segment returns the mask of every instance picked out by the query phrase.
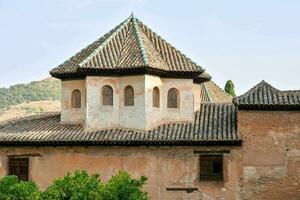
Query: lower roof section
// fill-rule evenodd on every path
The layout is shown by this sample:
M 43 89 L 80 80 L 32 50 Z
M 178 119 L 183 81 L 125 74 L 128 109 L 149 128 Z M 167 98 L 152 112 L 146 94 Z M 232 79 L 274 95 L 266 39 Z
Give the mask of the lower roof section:
M 236 119 L 237 109 L 232 103 L 203 103 L 198 111 L 195 112 L 194 121 L 190 123 L 186 122 L 179 122 L 161 125 L 149 131 L 143 131 L 123 129 L 112 129 L 89 132 L 85 132 L 82 124 L 65 124 L 60 122 L 60 113 L 48 113 L 29 116 L 4 122 L 0 126 L 0 145 L 5 146 L 50 146 L 73 145 L 101 145 L 106 146 L 110 145 L 117 146 L 170 146 L 175 145 L 181 146 L 192 145 L 215 146 L 237 146 L 241 145 L 241 140 L 237 132 L 237 117 Z

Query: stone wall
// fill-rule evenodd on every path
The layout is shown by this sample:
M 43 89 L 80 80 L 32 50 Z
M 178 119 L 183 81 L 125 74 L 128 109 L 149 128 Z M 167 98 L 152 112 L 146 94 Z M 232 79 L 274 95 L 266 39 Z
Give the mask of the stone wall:
M 100 173 L 102 181 L 106 181 L 115 173 L 119 170 L 128 170 L 135 178 L 144 175 L 148 177 L 148 181 L 144 188 L 150 195 L 153 200 L 196 199 L 194 200 L 205 199 L 228 199 L 232 200 L 237 199 L 238 183 L 241 172 L 238 148 L 218 147 L 216 148 L 206 147 L 112 147 L 72 147 L 0 147 L 0 177 L 7 174 L 7 156 L 31 155 L 29 163 L 29 175 L 30 179 L 36 181 L 39 186 L 44 189 L 55 179 L 75 170 L 82 169 L 86 170 L 91 173 Z M 224 182 L 199 182 L 199 154 L 194 154 L 194 150 L 227 150 L 231 150 L 229 155 L 224 156 Z M 191 193 L 184 191 L 167 191 L 166 188 L 198 188 L 198 190 Z
M 238 111 L 238 130 L 241 135 L 243 142 L 242 154 L 243 156 L 243 179 L 241 183 L 241 199 L 273 199 L 271 200 L 282 199 L 295 200 L 300 198 L 300 111 Z

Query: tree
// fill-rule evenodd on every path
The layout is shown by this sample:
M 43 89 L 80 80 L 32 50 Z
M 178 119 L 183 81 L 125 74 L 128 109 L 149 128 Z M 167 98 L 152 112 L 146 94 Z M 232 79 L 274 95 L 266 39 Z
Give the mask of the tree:
M 85 171 L 76 171 L 72 174 L 69 173 L 62 178 L 55 180 L 53 184 L 48 187 L 44 192 L 40 192 L 36 184 L 32 182 L 25 182 L 21 181 L 19 182 L 17 176 L 7 176 L 1 179 L 0 180 L 0 200 L 148 200 L 150 199 L 147 193 L 142 191 L 142 188 L 148 178 L 143 176 L 138 179 L 133 179 L 128 172 L 122 171 L 119 172 L 115 175 L 105 184 L 101 182 L 98 174 L 90 175 Z
M 143 185 L 145 184 L 147 178 L 143 176 L 138 179 L 132 179 L 128 172 L 122 171 L 119 172 L 110 179 L 106 184 L 102 183 L 100 179 L 98 174 L 90 175 L 85 171 L 76 171 L 73 175 L 69 173 L 62 178 L 55 180 L 53 184 L 47 188 L 45 192 L 43 192 L 42 197 L 43 200 L 58 200 L 56 199 L 65 200 L 148 200 L 149 198 L 147 194 L 141 190 Z
M 19 182 L 17 177 L 15 176 L 7 176 L 1 179 L 0 180 L 0 200 L 40 200 L 40 193 L 36 184 L 30 181 L 28 182 L 21 181 Z
M 230 95 L 233 97 L 235 97 L 236 96 L 235 91 L 234 85 L 232 81 L 230 80 L 229 79 L 226 83 L 225 87 L 225 91 Z
M 147 193 L 141 190 L 147 179 L 147 178 L 143 176 L 138 179 L 133 179 L 128 172 L 124 171 L 119 171 L 117 174 L 112 177 L 104 187 L 104 191 L 103 198 L 106 200 L 148 200 L 150 199 Z
M 98 200 L 102 200 L 103 186 L 100 179 L 98 174 L 90 175 L 85 171 L 76 171 L 73 175 L 69 173 L 65 176 L 54 181 L 54 184 L 48 187 L 45 192 L 43 192 L 42 196 L 44 200 L 58 200 L 56 199 L 63 200 L 91 200 L 89 199 Z

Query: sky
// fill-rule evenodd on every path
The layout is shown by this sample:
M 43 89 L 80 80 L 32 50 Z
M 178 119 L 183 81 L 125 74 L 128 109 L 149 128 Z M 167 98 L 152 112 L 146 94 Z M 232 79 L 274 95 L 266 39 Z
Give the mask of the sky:
M 234 82 L 237 94 L 242 94 L 262 80 L 267 81 L 275 87 L 284 90 L 300 89 L 300 0 L 253 0 L 249 1 L 233 0 L 186 0 L 182 1 L 168 0 L 28 0 L 0 0 L 0 87 L 7 87 L 13 84 L 30 82 L 48 77 L 51 69 L 62 63 L 77 52 L 100 37 L 128 17 L 132 13 L 145 24 L 194 61 L 205 69 L 219 86 L 223 88 L 226 81 L 230 79 Z

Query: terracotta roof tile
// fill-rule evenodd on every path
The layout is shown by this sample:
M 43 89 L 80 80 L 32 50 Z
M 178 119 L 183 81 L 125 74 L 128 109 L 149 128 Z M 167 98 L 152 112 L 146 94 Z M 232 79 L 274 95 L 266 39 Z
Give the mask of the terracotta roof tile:
M 288 91 L 282 91 L 275 88 L 266 82 L 265 81 L 261 81 L 260 83 L 256 85 L 244 94 L 238 97 L 234 98 L 234 102 L 239 108 L 240 109 L 300 109 L 300 90 Z
M 200 96 L 202 104 L 203 103 L 207 102 L 214 103 L 232 103 L 232 97 L 223 90 L 216 84 L 211 80 L 200 84 L 201 88 L 201 92 Z
M 148 68 L 165 71 L 166 72 L 191 72 L 200 74 L 204 71 L 203 69 L 184 55 L 184 54 L 177 50 L 133 16 L 131 16 L 115 28 L 93 43 L 62 64 L 50 71 L 52 76 L 60 78 L 70 75 L 84 75 L 88 72 L 100 72 L 104 70 L 125 70 L 139 68 Z
M 113 129 L 89 132 L 85 132 L 82 125 L 78 124 L 64 124 L 60 122 L 60 114 L 56 113 L 40 114 L 4 122 L 0 126 L 0 145 L 240 145 L 241 141 L 237 131 L 236 107 L 232 104 L 226 103 L 221 104 L 209 103 L 203 103 L 201 107 L 195 114 L 194 121 L 190 123 L 186 122 L 165 124 L 148 131 L 142 131 L 123 129 Z

